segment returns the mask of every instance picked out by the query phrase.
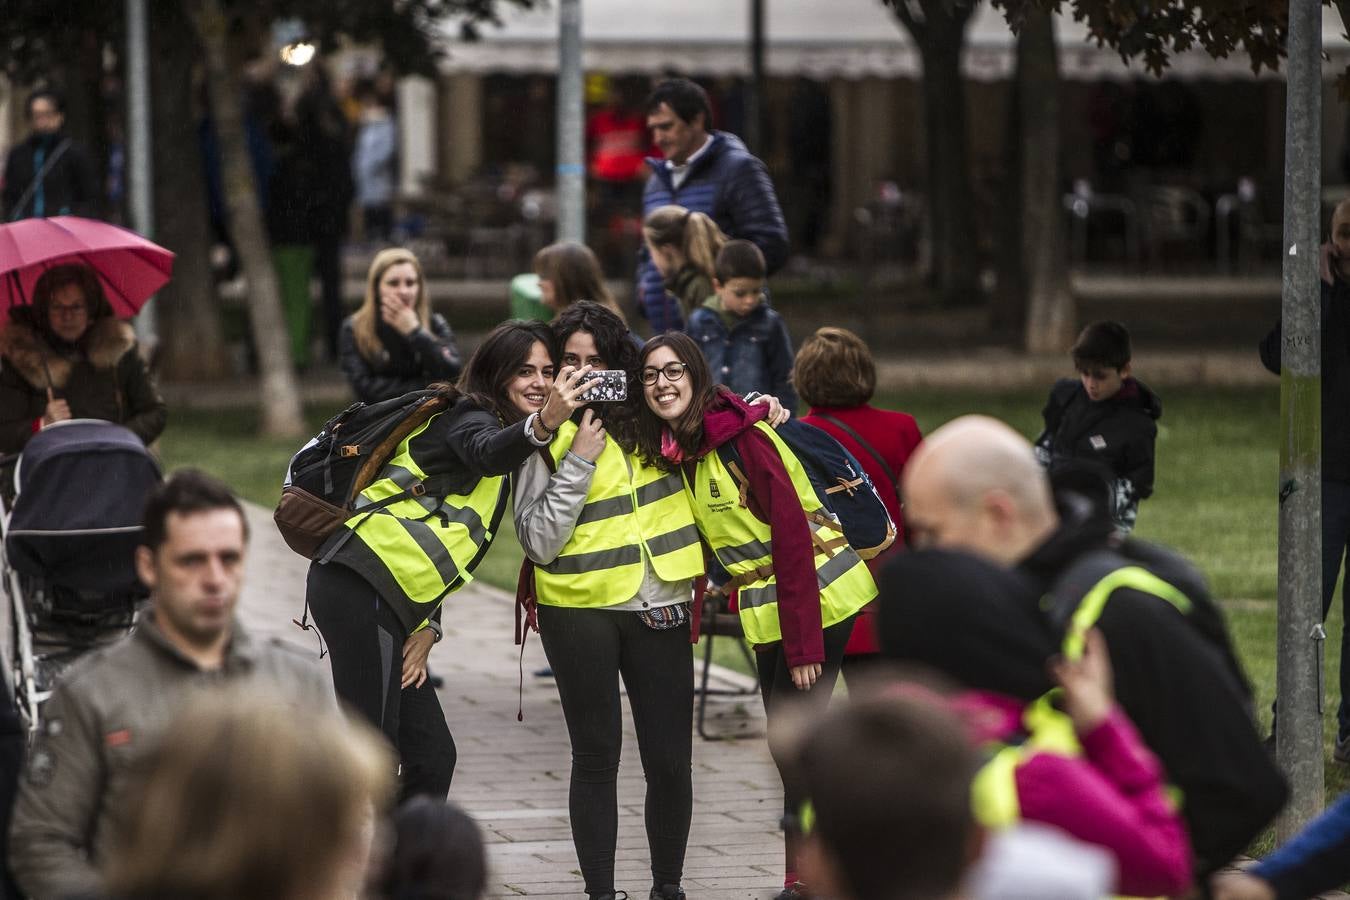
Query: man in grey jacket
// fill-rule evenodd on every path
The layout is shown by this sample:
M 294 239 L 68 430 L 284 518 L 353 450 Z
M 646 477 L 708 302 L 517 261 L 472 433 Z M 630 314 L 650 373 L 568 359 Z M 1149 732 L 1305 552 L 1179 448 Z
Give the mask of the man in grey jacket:
M 330 681 L 317 665 L 279 643 L 252 639 L 234 619 L 244 565 L 248 526 L 239 502 L 224 485 L 198 471 L 178 471 L 150 498 L 145 515 L 144 545 L 137 549 L 136 569 L 153 594 L 132 635 L 79 661 L 65 674 L 44 709 L 42 726 L 27 764 L 10 832 L 10 861 L 16 880 L 28 895 L 43 899 L 98 894 L 98 869 L 124 826 L 130 776 L 184 704 L 210 701 L 209 691 L 227 683 L 256 686 L 259 705 L 277 703 L 310 709 L 337 708 Z

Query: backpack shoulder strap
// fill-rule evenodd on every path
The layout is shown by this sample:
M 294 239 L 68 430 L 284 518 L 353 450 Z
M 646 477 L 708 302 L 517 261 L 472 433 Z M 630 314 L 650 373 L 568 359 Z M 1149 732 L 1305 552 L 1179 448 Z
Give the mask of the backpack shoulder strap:
M 1120 588 L 1130 588 L 1141 591 L 1175 607 L 1183 615 L 1189 617 L 1194 604 L 1188 595 L 1135 560 L 1111 549 L 1102 549 L 1087 554 L 1075 562 L 1056 580 L 1046 601 L 1046 609 L 1055 633 L 1062 636 L 1065 653 L 1071 657 L 1081 653 L 1083 633 L 1097 621 L 1111 595 Z
M 1060 638 L 1066 634 L 1072 620 L 1085 596 L 1098 583 L 1113 571 L 1131 564 L 1129 560 L 1107 548 L 1084 554 L 1058 573 L 1042 601 L 1042 608 L 1055 635 Z
M 744 508 L 748 508 L 749 484 L 739 452 L 735 447 L 733 439 L 719 446 L 715 451 L 735 482 L 739 493 L 739 505 Z
M 717 448 L 718 455 L 736 483 L 739 491 L 739 503 L 742 508 L 748 508 L 749 492 L 749 483 L 739 453 L 735 448 L 731 440 Z M 810 528 L 811 540 L 817 551 L 831 557 L 841 548 L 847 546 L 847 539 L 840 533 L 838 537 L 831 539 L 824 538 L 816 528 Z M 803 513 L 809 524 L 819 525 L 836 532 L 840 530 L 840 524 L 828 516 L 815 513 L 803 508 Z M 827 494 L 840 490 L 847 490 L 851 493 L 861 481 L 847 482 L 842 479 L 840 486 L 825 490 Z M 771 571 L 771 566 L 762 567 L 765 571 L 756 577 L 766 577 Z
M 39 184 L 41 184 L 59 159 L 64 155 L 71 143 L 69 138 L 64 138 L 47 158 L 41 168 L 36 171 L 31 181 L 11 211 L 11 221 L 17 220 L 23 209 L 32 199 Z
M 898 480 L 895 472 L 889 464 L 873 446 L 867 441 L 854 429 L 842 421 L 827 414 L 820 413 L 816 415 L 821 419 L 835 425 L 847 434 L 878 463 L 898 492 Z

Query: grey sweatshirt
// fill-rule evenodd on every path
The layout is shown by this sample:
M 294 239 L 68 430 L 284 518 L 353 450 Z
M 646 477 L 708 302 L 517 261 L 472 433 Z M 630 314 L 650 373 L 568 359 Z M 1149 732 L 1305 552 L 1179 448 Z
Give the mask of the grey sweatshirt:
M 517 535 L 526 554 L 537 564 L 547 564 L 556 559 L 570 538 L 587 498 L 595 468 L 594 464 L 569 451 L 552 474 L 540 454 L 532 454 L 514 476 L 513 513 Z M 691 581 L 666 582 L 659 577 L 643 554 L 644 575 L 638 593 L 632 597 L 615 597 L 613 604 L 602 608 L 623 611 L 640 611 L 689 601 L 691 597 Z M 634 463 L 626 453 L 624 459 L 631 477 Z

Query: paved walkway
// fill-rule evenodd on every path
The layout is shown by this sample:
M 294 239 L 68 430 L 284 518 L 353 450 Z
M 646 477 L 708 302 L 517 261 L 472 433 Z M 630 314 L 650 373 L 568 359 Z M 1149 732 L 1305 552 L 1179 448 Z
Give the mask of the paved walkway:
M 530 636 L 524 657 L 523 722 L 517 722 L 518 649 L 512 643 L 513 599 L 496 589 L 476 583 L 452 596 L 444 616 L 445 638 L 431 653 L 432 668 L 446 680 L 440 696 L 458 748 L 458 763 L 450 796 L 479 820 L 489 845 L 491 898 L 584 896 L 570 833 L 567 804 L 570 757 L 566 731 L 553 681 L 530 674 L 546 664 L 536 635 Z M 695 737 L 694 760 L 695 809 L 683 885 L 696 900 L 772 897 L 781 887 L 782 837 L 777 827 L 781 789 L 763 738 L 707 742 Z M 291 624 L 301 614 L 307 562 L 284 546 L 267 511 L 250 504 L 251 544 L 241 616 L 250 629 L 285 639 L 317 653 L 317 639 Z M 619 827 L 616 887 L 644 900 L 651 882 L 643 818 L 643 780 L 631 724 L 625 716 L 625 752 L 619 778 Z M 763 731 L 762 708 L 756 695 L 712 698 L 715 728 Z M 726 688 L 748 680 L 722 669 L 718 683 Z
M 495 588 L 477 582 L 453 596 L 444 615 L 445 637 L 431 652 L 431 666 L 446 682 L 439 695 L 457 745 L 458 761 L 450 797 L 477 818 L 488 844 L 491 900 L 526 896 L 560 898 L 585 896 L 570 833 L 567 801 L 570 752 L 565 727 L 553 680 L 531 674 L 546 664 L 537 635 L 531 635 L 524 654 L 523 722 L 516 721 L 520 659 L 513 643 L 513 598 Z M 783 854 L 780 783 L 762 737 L 704 742 L 695 735 L 693 760 L 695 805 L 683 884 L 693 900 L 770 898 L 780 890 Z M 291 623 L 302 612 L 307 561 L 288 550 L 275 529 L 269 510 L 246 503 L 252 536 L 240 615 L 252 632 L 278 637 L 317 654 L 318 639 Z M 625 754 L 619 777 L 619 826 L 615 886 L 645 900 L 651 880 L 643 817 L 643 780 L 630 719 L 625 715 Z M 713 697 L 709 700 L 709 733 L 763 735 L 763 709 L 756 694 Z M 751 688 L 751 679 L 715 666 L 714 684 L 722 689 Z M 1334 892 L 1322 895 L 1327 900 L 1350 900 L 1350 895 Z

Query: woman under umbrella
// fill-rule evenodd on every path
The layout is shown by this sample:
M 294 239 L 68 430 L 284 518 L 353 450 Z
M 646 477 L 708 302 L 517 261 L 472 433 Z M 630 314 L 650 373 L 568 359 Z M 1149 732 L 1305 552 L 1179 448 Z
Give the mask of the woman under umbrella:
M 124 425 L 149 445 L 164 429 L 167 417 L 166 406 L 139 352 L 132 327 L 116 318 L 93 269 L 79 263 L 53 266 L 36 281 L 32 304 L 10 310 L 10 320 L 0 332 L 0 454 L 20 451 L 34 432 L 53 423 L 73 418 L 102 419 Z

